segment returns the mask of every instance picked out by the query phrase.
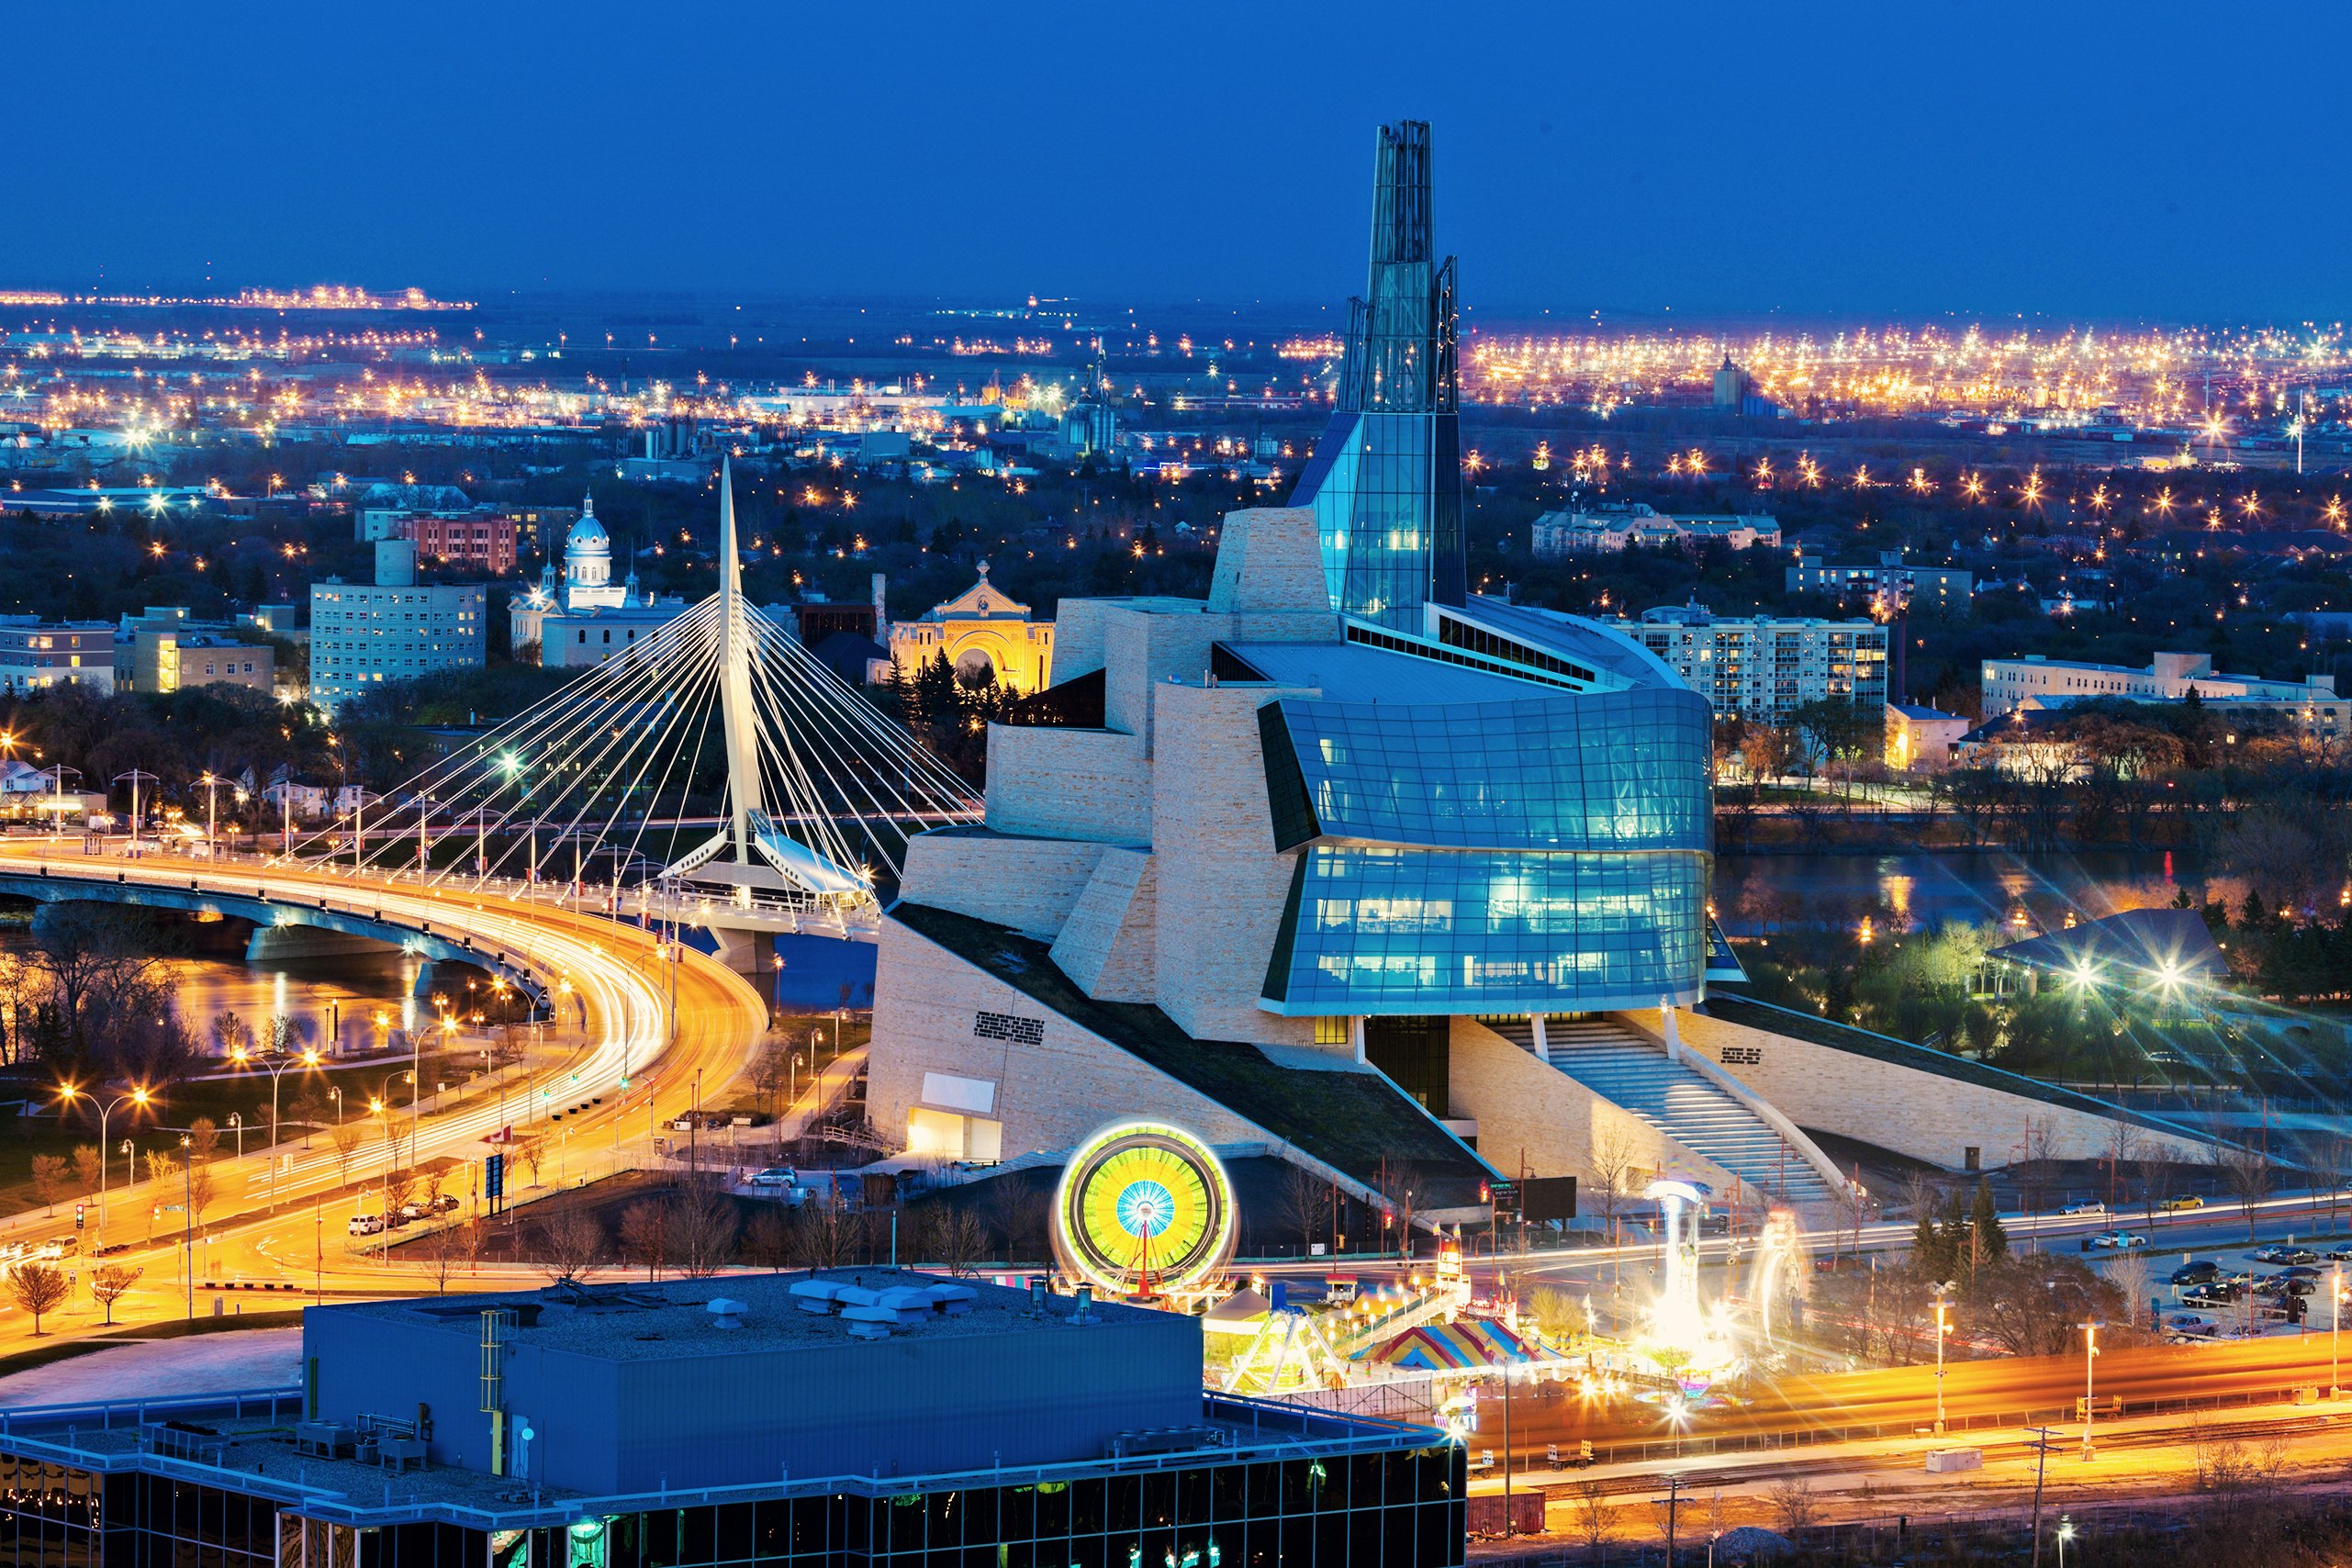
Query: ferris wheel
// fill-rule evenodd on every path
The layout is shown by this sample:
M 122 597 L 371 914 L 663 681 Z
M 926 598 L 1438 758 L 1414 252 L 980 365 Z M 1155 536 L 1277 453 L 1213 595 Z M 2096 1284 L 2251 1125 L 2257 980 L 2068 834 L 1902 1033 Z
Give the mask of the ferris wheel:
M 1169 1125 L 1128 1120 L 1099 1129 L 1073 1150 L 1054 1197 L 1052 1239 L 1064 1270 L 1108 1294 L 1137 1298 L 1185 1294 L 1204 1288 L 1230 1258 L 1236 1238 L 1236 1210 L 1230 1183 L 1215 1152 L 1193 1135 Z

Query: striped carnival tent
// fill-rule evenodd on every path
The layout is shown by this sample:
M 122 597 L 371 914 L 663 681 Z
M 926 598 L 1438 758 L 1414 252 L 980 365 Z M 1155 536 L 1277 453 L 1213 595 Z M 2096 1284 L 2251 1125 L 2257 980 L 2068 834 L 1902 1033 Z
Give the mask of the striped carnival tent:
M 1432 1323 L 1407 1329 L 1356 1358 L 1364 1362 L 1438 1373 L 1472 1373 L 1552 1359 L 1532 1336 L 1524 1337 L 1499 1322 L 1464 1318 L 1450 1324 Z

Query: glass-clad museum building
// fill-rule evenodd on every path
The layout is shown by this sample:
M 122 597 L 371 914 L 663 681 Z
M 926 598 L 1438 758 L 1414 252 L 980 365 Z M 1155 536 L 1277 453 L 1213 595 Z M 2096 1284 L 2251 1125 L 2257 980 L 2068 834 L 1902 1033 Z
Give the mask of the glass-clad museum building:
M 1712 834 L 1708 768 L 1711 720 L 1705 700 L 1687 690 L 1645 688 L 1615 692 L 1439 704 L 1282 699 L 1259 711 L 1275 847 L 1299 853 L 1261 1000 L 1268 1010 L 1294 1016 L 1569 1013 L 1689 1003 L 1703 995 Z

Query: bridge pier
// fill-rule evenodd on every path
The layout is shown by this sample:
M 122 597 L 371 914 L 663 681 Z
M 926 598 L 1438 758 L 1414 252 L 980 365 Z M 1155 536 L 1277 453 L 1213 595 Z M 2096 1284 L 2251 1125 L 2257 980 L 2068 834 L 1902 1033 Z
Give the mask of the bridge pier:
M 273 961 L 357 956 L 379 956 L 388 950 L 397 950 L 396 945 L 344 932 L 304 924 L 257 925 L 247 943 L 246 961 Z

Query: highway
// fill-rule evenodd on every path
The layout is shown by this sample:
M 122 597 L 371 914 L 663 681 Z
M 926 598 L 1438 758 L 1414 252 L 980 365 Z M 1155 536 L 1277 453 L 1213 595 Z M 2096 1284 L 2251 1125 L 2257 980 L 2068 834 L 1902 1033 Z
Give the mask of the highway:
M 442 1157 L 476 1162 L 496 1147 L 482 1140 L 510 1122 L 520 1137 L 548 1133 L 562 1145 L 543 1161 L 543 1181 L 577 1173 L 591 1149 L 623 1148 L 721 1091 L 745 1069 L 767 1031 L 767 1004 L 746 980 L 689 947 L 676 958 L 676 1040 L 670 1039 L 670 969 L 654 935 L 609 918 L 492 893 L 376 879 L 298 865 L 218 864 L 162 854 L 85 856 L 44 841 L 0 840 L 0 860 L 16 871 L 44 867 L 52 877 L 212 890 L 375 915 L 465 939 L 530 968 L 577 1025 L 577 1045 L 506 1100 L 481 1094 L 420 1118 L 411 1156 L 403 1138 L 401 1167 Z M 205 1282 L 241 1279 L 376 1294 L 434 1287 L 420 1274 L 345 1247 L 345 1225 L 365 1198 L 345 1192 L 344 1161 L 323 1137 L 306 1150 L 292 1137 L 281 1146 L 213 1160 L 214 1191 L 194 1272 L 200 1313 Z M 147 1244 L 151 1209 L 182 1202 L 178 1183 L 110 1182 L 105 1206 L 111 1241 L 133 1243 L 132 1252 L 109 1259 L 146 1268 L 140 1288 L 115 1309 L 117 1323 L 180 1316 L 188 1311 L 174 1213 Z M 380 1180 L 392 1159 L 380 1120 L 369 1117 L 370 1136 L 349 1160 L 352 1183 Z M 71 1237 L 73 1220 L 34 1211 L 0 1220 L 0 1240 Z M 0 1316 L 0 1350 L 27 1343 L 30 1322 L 13 1307 Z M 81 1332 L 99 1322 L 94 1309 L 54 1315 L 51 1332 Z M 249 1299 L 252 1308 L 294 1303 L 264 1293 Z M 465 1197 L 471 1183 L 460 1176 L 446 1189 Z M 79 1257 L 66 1266 L 86 1272 L 93 1260 Z M 273 1212 L 270 1164 L 279 1159 Z M 84 1235 L 92 1249 L 102 1243 L 95 1226 Z M 401 1121 L 409 1108 L 397 1103 L 386 1114 Z M 510 1184 L 520 1191 L 531 1177 L 517 1171 Z

